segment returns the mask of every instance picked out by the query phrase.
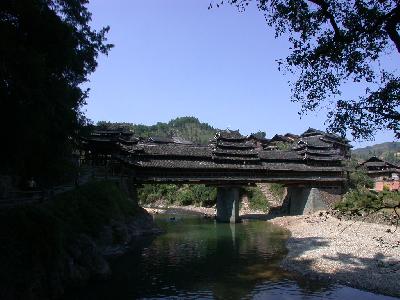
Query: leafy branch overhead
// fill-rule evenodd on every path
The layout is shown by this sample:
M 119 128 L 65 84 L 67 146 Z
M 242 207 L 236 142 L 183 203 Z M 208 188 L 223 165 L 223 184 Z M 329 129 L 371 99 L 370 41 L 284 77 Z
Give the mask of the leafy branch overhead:
M 70 153 L 71 141 L 85 120 L 82 110 L 89 92 L 81 87 L 88 79 L 88 75 L 96 70 L 98 54 L 107 54 L 112 47 L 107 41 L 106 35 L 110 27 L 95 30 L 90 27 L 91 15 L 87 7 L 88 0 L 1 0 L 0 5 L 0 33 L 3 41 L 0 46 L 0 97 L 2 106 L 0 117 L 3 127 L 8 129 L 2 131 L 2 140 L 6 141 L 1 150 L 1 162 L 0 173 L 15 173 L 21 177 L 52 173 L 49 169 L 57 166 L 62 158 Z
M 385 129 L 391 130 L 400 138 L 400 80 L 395 71 L 382 67 L 382 57 L 391 58 L 397 62 L 400 51 L 400 2 L 393 0 L 384 1 L 378 0 L 354 0 L 350 1 L 338 0 L 230 0 L 226 2 L 244 11 L 249 4 L 254 1 L 265 16 L 267 24 L 275 29 L 276 37 L 287 34 L 292 47 L 287 58 L 278 60 L 279 66 L 297 75 L 297 79 L 292 85 L 292 100 L 302 104 L 300 115 L 328 104 L 329 110 L 328 116 L 329 130 L 345 135 L 348 129 L 355 138 L 371 138 L 376 130 Z M 363 90 L 355 100 L 342 96 L 343 84 L 351 85 L 351 88 L 358 86 Z M 210 7 L 220 6 L 224 1 L 210 3 Z

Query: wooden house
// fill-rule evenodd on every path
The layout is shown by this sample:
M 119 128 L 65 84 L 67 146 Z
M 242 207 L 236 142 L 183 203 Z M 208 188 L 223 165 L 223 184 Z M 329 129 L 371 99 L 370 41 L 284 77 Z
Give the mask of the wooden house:
M 400 178 L 399 180 L 400 172 L 400 167 L 394 164 L 385 161 L 377 157 L 373 156 L 359 165 L 360 168 L 365 168 L 367 172 L 368 176 L 369 176 L 373 179 L 375 183 L 374 190 L 378 191 L 382 191 L 385 187 L 391 190 L 400 190 Z

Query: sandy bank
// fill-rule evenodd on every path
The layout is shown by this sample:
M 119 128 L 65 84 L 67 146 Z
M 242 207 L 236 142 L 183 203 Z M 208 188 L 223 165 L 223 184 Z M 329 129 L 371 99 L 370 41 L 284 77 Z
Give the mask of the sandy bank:
M 275 224 L 283 227 L 291 231 L 291 236 L 287 242 L 288 254 L 282 264 L 284 268 L 316 278 L 339 282 L 346 285 L 390 295 L 400 296 L 400 227 L 394 233 L 395 227 L 378 224 L 340 220 L 324 212 L 311 215 L 278 217 L 270 221 Z

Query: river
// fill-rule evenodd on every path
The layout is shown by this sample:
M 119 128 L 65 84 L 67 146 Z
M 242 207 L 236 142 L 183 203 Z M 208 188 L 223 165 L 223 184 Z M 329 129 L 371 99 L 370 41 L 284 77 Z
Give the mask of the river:
M 191 215 L 164 215 L 155 215 L 156 224 L 166 232 L 154 237 L 143 237 L 136 240 L 128 253 L 112 260 L 112 276 L 108 281 L 94 282 L 83 288 L 73 290 L 66 295 L 67 299 L 85 300 L 89 299 L 113 299 L 117 300 L 146 299 L 353 299 L 373 300 L 378 299 L 397 299 L 325 282 L 313 281 L 298 275 L 289 273 L 279 267 L 279 263 L 286 254 L 285 241 L 289 233 L 267 222 L 254 220 L 236 224 L 217 224 L 213 220 Z

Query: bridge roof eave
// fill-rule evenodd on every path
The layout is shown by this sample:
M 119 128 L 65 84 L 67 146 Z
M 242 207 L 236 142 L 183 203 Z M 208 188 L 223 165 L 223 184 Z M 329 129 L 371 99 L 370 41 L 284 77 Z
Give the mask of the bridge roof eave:
M 324 184 L 331 185 L 343 184 L 347 180 L 344 178 L 316 178 L 312 179 L 310 178 L 306 179 L 292 178 L 251 178 L 253 179 L 239 178 L 234 179 L 232 178 L 166 178 L 152 177 L 140 178 L 140 177 L 135 179 L 136 182 L 141 183 L 176 183 L 199 184 L 217 185 L 224 184 L 234 184 L 247 185 L 253 183 L 260 183 L 264 182 L 269 183 L 279 183 L 287 185 L 299 184 L 303 184 L 324 185 Z
M 215 166 L 205 166 L 197 168 L 188 167 L 182 166 L 160 165 L 155 165 L 136 163 L 129 163 L 133 168 L 138 169 L 149 169 L 156 170 L 160 169 L 165 170 L 191 172 L 189 171 L 198 172 L 205 172 L 214 171 L 219 172 L 234 171 L 238 172 L 243 171 L 256 171 L 283 172 L 309 172 L 313 173 L 318 172 L 340 172 L 344 171 L 344 168 L 339 166 L 324 167 L 301 165 L 298 167 L 289 167 L 284 165 L 279 167 L 274 166 L 254 165 L 249 164 L 245 165 L 233 166 L 221 165 L 215 164 Z

